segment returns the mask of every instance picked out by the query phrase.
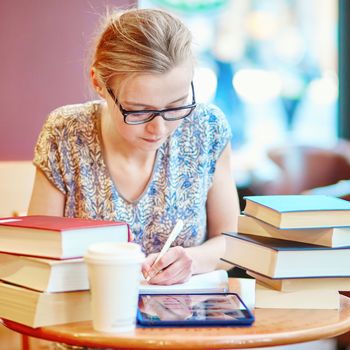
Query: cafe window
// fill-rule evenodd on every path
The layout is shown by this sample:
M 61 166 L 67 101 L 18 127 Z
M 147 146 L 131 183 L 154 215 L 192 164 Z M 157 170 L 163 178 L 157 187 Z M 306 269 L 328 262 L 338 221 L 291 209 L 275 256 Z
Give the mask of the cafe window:
M 272 147 L 291 142 L 324 147 L 331 147 L 337 140 L 338 70 L 338 1 L 334 0 L 214 0 L 210 1 L 154 0 L 139 0 L 139 7 L 159 7 L 173 12 L 182 18 L 192 31 L 198 64 L 196 69 L 194 81 L 198 100 L 215 103 L 223 110 L 230 124 L 233 133 L 232 142 L 233 150 L 244 154 L 251 159 L 262 157 Z

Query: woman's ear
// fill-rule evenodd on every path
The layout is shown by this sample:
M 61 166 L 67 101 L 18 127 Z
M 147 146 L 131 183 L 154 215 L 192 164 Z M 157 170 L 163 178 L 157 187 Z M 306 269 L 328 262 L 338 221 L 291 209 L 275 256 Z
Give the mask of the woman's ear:
M 90 71 L 90 77 L 92 85 L 97 94 L 104 99 L 106 99 L 106 96 L 104 86 L 103 87 L 97 78 L 96 70 L 93 66 Z

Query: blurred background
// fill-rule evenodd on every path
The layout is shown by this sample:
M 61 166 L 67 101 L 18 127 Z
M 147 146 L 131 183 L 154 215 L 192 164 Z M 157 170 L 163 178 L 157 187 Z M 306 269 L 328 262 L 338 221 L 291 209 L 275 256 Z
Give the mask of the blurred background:
M 233 131 L 232 142 L 236 182 L 241 190 L 248 189 L 258 193 L 287 191 L 300 192 L 306 188 L 287 188 L 281 183 L 277 189 L 276 181 L 281 180 L 281 167 L 271 159 L 270 152 L 284 148 L 283 161 L 290 148 L 296 145 L 305 145 L 307 149 L 336 147 L 341 136 L 338 111 L 339 101 L 339 2 L 335 0 L 311 0 L 307 1 L 293 0 L 224 0 L 202 1 L 161 0 L 139 0 L 139 7 L 161 7 L 174 12 L 186 22 L 193 32 L 198 64 L 194 80 L 198 99 L 205 102 L 212 102 L 218 105 L 226 115 Z
M 350 6 L 347 0 L 162 0 L 98 0 L 30 0 L 2 0 L 0 4 L 1 73 L 0 98 L 2 108 L 0 134 L 0 161 L 31 160 L 37 136 L 49 112 L 58 106 L 85 101 L 95 97 L 90 90 L 88 78 L 89 56 L 96 28 L 107 7 L 158 7 L 173 12 L 184 20 L 193 32 L 197 64 L 194 81 L 198 101 L 216 103 L 225 113 L 232 129 L 233 164 L 235 179 L 241 194 L 298 193 L 314 188 L 327 186 L 350 178 L 350 148 L 346 140 L 350 138 L 350 74 L 346 62 L 349 56 Z M 350 185 L 342 181 L 342 186 L 346 189 Z

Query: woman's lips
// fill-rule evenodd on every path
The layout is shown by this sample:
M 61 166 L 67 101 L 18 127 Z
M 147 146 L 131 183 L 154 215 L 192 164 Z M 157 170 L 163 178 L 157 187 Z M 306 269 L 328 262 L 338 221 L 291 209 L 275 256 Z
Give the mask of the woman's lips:
M 141 138 L 145 141 L 151 143 L 157 143 L 163 139 L 161 138 L 152 139 L 146 138 Z

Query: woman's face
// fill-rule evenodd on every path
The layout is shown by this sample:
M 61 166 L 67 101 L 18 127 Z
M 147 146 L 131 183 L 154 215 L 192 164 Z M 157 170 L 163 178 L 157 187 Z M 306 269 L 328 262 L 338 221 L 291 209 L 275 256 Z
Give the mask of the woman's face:
M 190 87 L 193 74 L 193 67 L 191 61 L 187 61 L 164 74 L 143 74 L 137 75 L 127 80 L 122 89 L 119 89 L 117 83 L 112 83 L 110 87 L 117 98 L 120 105 L 127 111 L 146 110 L 158 110 L 183 106 L 192 103 L 192 95 Z M 157 150 L 166 140 L 171 133 L 182 123 L 182 120 L 172 121 L 166 121 L 159 115 L 152 120 L 144 124 L 136 125 L 129 125 L 124 122 L 124 117 L 110 95 L 106 97 L 110 121 L 110 125 L 113 129 L 112 134 L 115 133 L 116 142 L 124 141 L 128 147 L 147 152 Z

